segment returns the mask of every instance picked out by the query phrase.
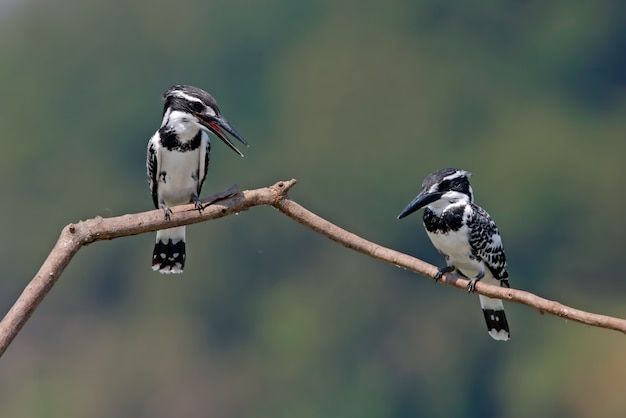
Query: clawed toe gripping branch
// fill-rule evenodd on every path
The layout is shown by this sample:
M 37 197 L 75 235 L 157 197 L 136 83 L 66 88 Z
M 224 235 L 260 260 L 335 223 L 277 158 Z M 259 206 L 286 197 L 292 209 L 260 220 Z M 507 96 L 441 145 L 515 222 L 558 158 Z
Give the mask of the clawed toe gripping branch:
M 272 206 L 297 222 L 348 248 L 368 256 L 403 268 L 460 289 L 467 289 L 469 283 L 466 279 L 438 269 L 434 266 L 416 258 L 371 242 L 339 227 L 316 215 L 289 198 L 287 191 L 297 183 L 293 180 L 281 181 L 269 187 L 242 191 L 236 186 L 202 200 L 200 206 L 196 203 L 172 208 L 172 216 L 166 220 L 161 209 L 109 218 L 97 217 L 65 226 L 56 244 L 38 272 L 0 323 L 0 357 L 4 352 L 82 246 L 96 241 L 107 240 L 217 219 L 243 211 L 255 206 Z M 475 286 L 475 292 L 490 297 L 527 305 L 540 311 L 585 324 L 620 331 L 626 334 L 626 320 L 578 310 L 524 291 L 493 286 L 478 282 Z

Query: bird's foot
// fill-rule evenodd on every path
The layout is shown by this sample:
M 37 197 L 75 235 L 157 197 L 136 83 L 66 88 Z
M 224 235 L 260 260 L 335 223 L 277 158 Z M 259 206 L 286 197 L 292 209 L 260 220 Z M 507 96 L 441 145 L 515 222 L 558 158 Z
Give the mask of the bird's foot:
M 453 266 L 444 266 L 446 267 L 442 267 L 438 268 L 438 271 L 434 277 L 434 279 L 436 282 L 440 281 L 444 274 L 447 273 L 451 272 L 456 268 Z
M 510 288 L 510 285 L 508 279 L 504 279 L 500 281 L 501 288 L 502 287 Z
M 163 204 L 162 208 L 164 212 L 164 215 L 166 220 L 170 220 L 171 219 L 172 211 L 168 206 L 164 205 Z
M 470 280 L 467 287 L 468 292 L 471 293 L 475 292 L 476 283 L 481 280 L 484 276 L 485 272 L 484 268 L 482 268 L 476 277 Z
M 201 200 L 196 196 L 194 196 L 193 198 L 193 202 L 196 210 L 197 209 L 200 212 L 202 212 L 204 208 L 204 206 Z

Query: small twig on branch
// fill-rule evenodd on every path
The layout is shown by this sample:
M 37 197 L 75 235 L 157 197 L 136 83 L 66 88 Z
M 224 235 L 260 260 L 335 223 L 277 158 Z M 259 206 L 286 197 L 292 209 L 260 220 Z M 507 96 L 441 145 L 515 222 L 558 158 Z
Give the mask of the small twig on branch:
M 197 211 L 193 204 L 173 207 L 171 219 L 165 219 L 162 210 L 158 210 L 109 218 L 98 217 L 68 225 L 63 229 L 57 242 L 38 272 L 0 323 L 0 357 L 10 344 L 81 247 L 96 241 L 106 240 L 149 232 L 221 218 L 256 206 L 271 205 L 297 222 L 346 247 L 371 257 L 415 272 L 433 279 L 438 270 L 435 266 L 413 257 L 366 240 L 327 221 L 304 208 L 288 197 L 288 191 L 297 180 L 280 181 L 269 187 L 240 192 L 237 185 L 203 200 L 204 208 L 202 212 Z M 626 320 L 592 313 L 572 308 L 521 290 L 496 287 L 479 282 L 476 286 L 476 293 L 530 306 L 540 311 L 585 324 L 620 331 L 626 334 Z M 442 276 L 441 282 L 466 291 L 468 280 L 452 274 Z

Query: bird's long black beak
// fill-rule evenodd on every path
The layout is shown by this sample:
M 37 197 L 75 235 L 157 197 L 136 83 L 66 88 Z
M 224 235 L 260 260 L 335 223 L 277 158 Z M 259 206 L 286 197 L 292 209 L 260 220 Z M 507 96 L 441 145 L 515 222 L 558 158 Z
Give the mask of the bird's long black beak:
M 437 192 L 429 193 L 421 192 L 414 200 L 410 202 L 404 210 L 399 214 L 397 218 L 401 219 L 409 215 L 427 205 L 436 201 L 441 198 L 442 194 L 443 193 Z
M 230 124 L 223 116 L 219 115 L 212 117 L 208 117 L 204 115 L 197 115 L 199 121 L 201 125 L 216 135 L 234 151 L 238 154 L 243 157 L 243 155 L 222 130 L 223 129 L 245 145 L 248 146 L 248 144 L 245 140 Z

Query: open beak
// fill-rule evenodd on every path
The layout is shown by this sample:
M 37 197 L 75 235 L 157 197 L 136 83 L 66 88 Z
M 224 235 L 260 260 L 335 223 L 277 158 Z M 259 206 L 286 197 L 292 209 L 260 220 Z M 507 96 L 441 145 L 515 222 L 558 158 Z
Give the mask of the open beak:
M 230 124 L 223 116 L 219 115 L 210 118 L 205 115 L 197 114 L 196 115 L 202 127 L 212 132 L 234 151 L 242 157 L 244 156 L 222 130 L 222 129 L 227 132 L 248 147 L 248 143 L 244 139 Z
M 429 204 L 434 202 L 441 198 L 442 193 L 438 192 L 428 193 L 422 191 L 414 200 L 410 202 L 404 210 L 399 214 L 397 218 L 401 219 L 426 206 Z

